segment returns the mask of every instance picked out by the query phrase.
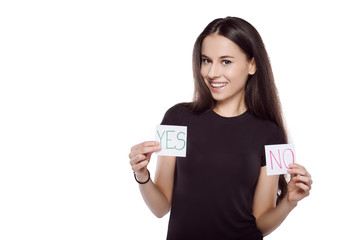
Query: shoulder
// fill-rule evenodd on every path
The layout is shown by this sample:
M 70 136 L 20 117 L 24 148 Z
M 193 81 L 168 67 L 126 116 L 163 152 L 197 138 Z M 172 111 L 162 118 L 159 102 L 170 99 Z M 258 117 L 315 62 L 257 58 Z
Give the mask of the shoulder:
M 186 103 L 179 103 L 171 107 L 166 111 L 165 116 L 167 115 L 170 116 L 176 116 L 184 114 L 189 113 L 191 112 L 189 108 L 187 107 Z
M 252 113 L 250 111 L 250 117 L 252 128 L 256 134 L 257 135 L 261 137 L 265 143 L 266 144 L 281 144 L 286 143 L 285 133 L 284 132 L 280 126 L 273 122 L 268 120 L 266 120 L 259 118 Z
M 191 115 L 191 111 L 188 106 L 187 103 L 180 103 L 178 104 L 177 104 L 168 109 L 165 114 L 163 120 L 161 124 L 166 125 L 176 125 L 180 124 L 180 120 L 186 118 L 186 116 L 187 116 Z

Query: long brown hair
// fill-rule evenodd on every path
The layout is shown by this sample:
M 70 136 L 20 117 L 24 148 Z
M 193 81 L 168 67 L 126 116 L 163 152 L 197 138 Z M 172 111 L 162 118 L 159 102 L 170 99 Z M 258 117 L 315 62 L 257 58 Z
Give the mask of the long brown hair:
M 198 37 L 194 45 L 193 56 L 194 94 L 193 102 L 183 104 L 195 112 L 202 112 L 213 109 L 216 103 L 212 96 L 210 91 L 206 85 L 200 73 L 202 60 L 201 57 L 202 43 L 205 37 L 212 33 L 216 33 L 229 39 L 239 46 L 247 56 L 248 60 L 254 58 L 256 65 L 256 73 L 248 77 L 245 87 L 245 103 L 248 109 L 257 117 L 274 122 L 282 129 L 287 143 L 287 135 L 281 109 L 281 106 L 270 63 L 264 44 L 258 31 L 249 23 L 241 18 L 231 17 L 216 19 L 209 23 L 203 31 Z M 287 194 L 287 184 L 284 174 L 279 179 L 277 204 Z

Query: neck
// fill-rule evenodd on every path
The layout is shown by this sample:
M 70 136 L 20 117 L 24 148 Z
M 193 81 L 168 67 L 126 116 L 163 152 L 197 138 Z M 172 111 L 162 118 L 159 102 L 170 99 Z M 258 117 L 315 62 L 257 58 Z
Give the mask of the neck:
M 237 102 L 231 101 L 233 102 L 223 101 L 217 101 L 215 106 L 213 110 L 218 114 L 224 117 L 233 117 L 238 116 L 244 113 L 247 109 L 244 99 L 241 99 L 241 101 L 235 101 Z

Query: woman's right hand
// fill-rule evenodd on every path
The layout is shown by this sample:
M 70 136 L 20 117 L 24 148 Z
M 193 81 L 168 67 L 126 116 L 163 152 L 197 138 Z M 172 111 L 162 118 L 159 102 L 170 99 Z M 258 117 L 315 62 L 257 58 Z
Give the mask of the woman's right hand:
M 132 169 L 135 173 L 139 181 L 145 181 L 148 177 L 147 169 L 147 165 L 149 164 L 152 153 L 161 150 L 160 143 L 159 143 L 155 141 L 147 141 L 136 145 L 132 147 L 129 156 Z

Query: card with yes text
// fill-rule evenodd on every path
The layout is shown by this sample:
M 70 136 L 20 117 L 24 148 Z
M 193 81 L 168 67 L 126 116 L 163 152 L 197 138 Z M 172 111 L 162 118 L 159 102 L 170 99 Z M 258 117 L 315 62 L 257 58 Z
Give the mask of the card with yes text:
M 173 156 L 186 157 L 187 139 L 187 127 L 185 126 L 162 125 L 161 125 L 156 126 L 156 133 L 155 140 L 159 142 L 162 149 L 156 153 L 158 154 L 156 155 L 165 156 Z

